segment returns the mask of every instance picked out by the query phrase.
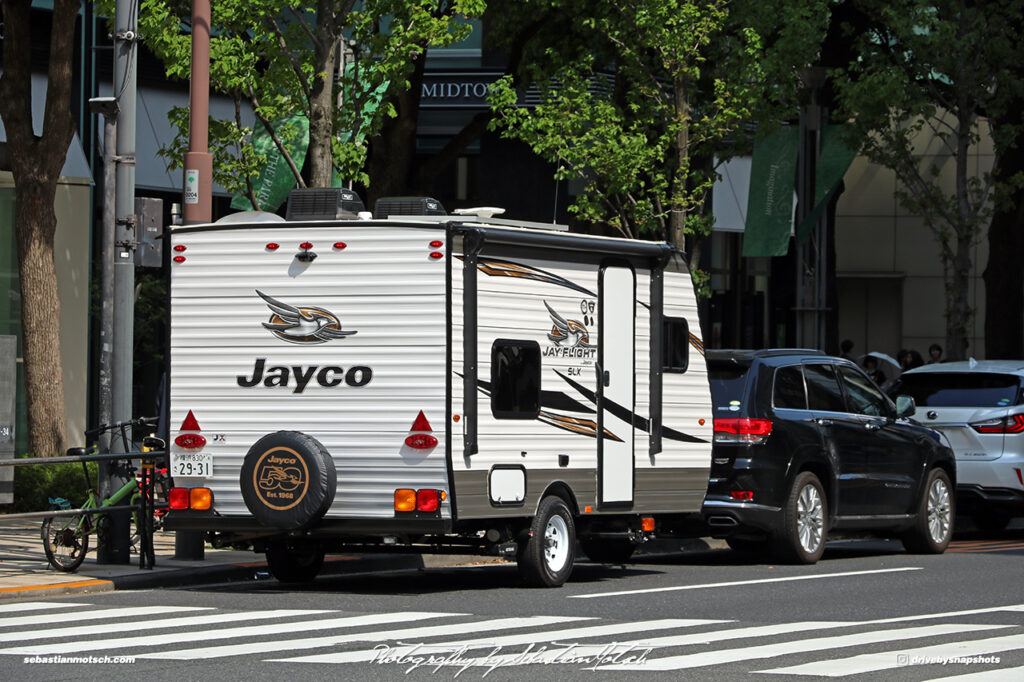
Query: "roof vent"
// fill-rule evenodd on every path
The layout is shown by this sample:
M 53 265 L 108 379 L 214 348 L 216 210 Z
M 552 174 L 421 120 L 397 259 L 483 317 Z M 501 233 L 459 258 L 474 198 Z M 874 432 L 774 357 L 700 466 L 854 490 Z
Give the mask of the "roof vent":
M 364 205 L 358 194 L 351 190 L 343 188 L 305 188 L 293 190 L 289 193 L 286 216 L 287 221 L 304 220 L 323 220 L 356 219 L 359 212 L 364 210 Z
M 373 218 L 378 219 L 393 216 L 409 216 L 448 215 L 440 201 L 427 197 L 386 197 L 378 200 L 375 204 Z

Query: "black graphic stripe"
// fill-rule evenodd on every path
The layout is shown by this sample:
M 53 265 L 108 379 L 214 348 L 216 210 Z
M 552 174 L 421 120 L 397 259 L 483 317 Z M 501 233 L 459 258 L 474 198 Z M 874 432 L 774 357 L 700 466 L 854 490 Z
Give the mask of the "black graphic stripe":
M 649 433 L 650 429 L 649 421 L 613 401 L 604 398 L 603 403 L 604 407 L 614 416 L 640 430 Z M 707 441 L 698 437 L 692 436 L 663 425 L 662 430 L 663 437 L 676 441 L 696 443 L 706 443 Z M 588 389 L 555 369 L 555 373 L 586 398 L 597 404 L 597 397 L 595 392 Z

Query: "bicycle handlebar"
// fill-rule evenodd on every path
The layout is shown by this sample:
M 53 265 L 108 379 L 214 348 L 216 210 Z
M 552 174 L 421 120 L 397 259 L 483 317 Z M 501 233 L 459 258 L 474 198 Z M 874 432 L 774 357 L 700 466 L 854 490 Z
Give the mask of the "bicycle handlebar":
M 109 431 L 132 426 L 137 426 L 154 425 L 158 423 L 159 417 L 140 417 L 129 420 L 118 421 L 111 424 L 101 425 L 92 429 L 88 429 L 84 432 L 86 436 L 94 436 Z

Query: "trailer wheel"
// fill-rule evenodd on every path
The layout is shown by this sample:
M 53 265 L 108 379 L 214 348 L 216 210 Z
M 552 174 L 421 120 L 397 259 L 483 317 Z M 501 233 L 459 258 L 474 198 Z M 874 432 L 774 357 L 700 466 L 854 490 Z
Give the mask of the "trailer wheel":
M 562 585 L 568 578 L 572 570 L 575 551 L 575 529 L 572 515 L 564 500 L 555 496 L 548 496 L 542 500 L 536 515 L 532 520 L 529 531 L 529 538 L 524 542 L 520 542 L 517 558 L 519 572 L 526 583 L 536 587 L 557 587 Z
M 242 464 L 240 475 L 240 487 L 245 505 L 262 525 L 283 530 L 293 530 L 308 526 L 321 518 L 333 502 L 336 486 L 336 474 L 333 460 L 321 443 L 309 435 L 292 431 L 279 431 L 263 437 L 250 448 Z
M 291 546 L 285 543 L 268 544 L 265 552 L 269 570 L 279 582 L 288 583 L 304 583 L 313 581 L 318 574 L 324 562 L 324 551 L 316 545 L 297 545 Z

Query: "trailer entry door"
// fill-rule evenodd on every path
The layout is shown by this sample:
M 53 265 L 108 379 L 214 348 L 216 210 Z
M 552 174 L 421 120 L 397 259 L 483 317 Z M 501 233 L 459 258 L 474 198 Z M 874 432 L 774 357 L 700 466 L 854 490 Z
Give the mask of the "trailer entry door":
M 632 417 L 634 409 L 635 381 L 635 274 L 629 267 L 602 267 L 600 282 L 600 366 L 601 400 L 599 412 L 598 456 L 599 502 L 600 507 L 632 506 L 634 485 L 634 458 Z

